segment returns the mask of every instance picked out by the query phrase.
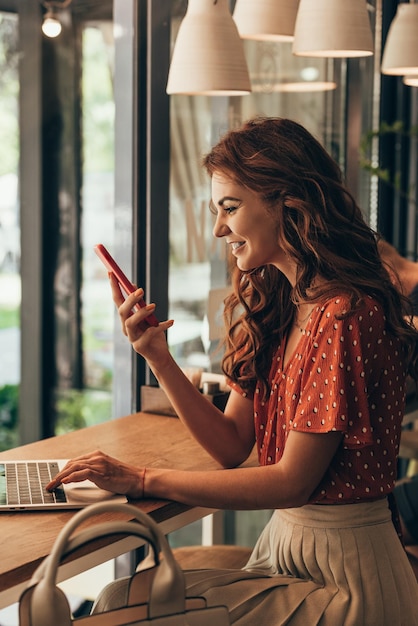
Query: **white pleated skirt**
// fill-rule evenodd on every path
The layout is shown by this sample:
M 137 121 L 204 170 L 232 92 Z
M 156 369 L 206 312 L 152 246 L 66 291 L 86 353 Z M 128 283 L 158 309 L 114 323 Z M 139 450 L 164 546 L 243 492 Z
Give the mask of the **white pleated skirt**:
M 375 502 L 345 505 L 309 505 L 299 508 L 275 511 L 260 537 L 244 570 L 190 570 L 186 572 L 187 596 L 204 595 L 210 604 L 225 604 L 229 610 L 232 624 L 239 626 L 418 626 L 418 584 L 392 522 L 386 499 Z

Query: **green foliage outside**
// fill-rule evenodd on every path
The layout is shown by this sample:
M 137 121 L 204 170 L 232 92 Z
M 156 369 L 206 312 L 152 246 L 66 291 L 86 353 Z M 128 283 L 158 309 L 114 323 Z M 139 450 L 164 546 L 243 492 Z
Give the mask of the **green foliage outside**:
M 19 157 L 18 108 L 18 92 L 19 88 L 18 79 L 18 38 L 17 19 L 15 15 L 0 14 L 0 92 L 1 104 L 0 127 L 0 136 L 2 148 L 0 152 L 0 176 L 12 172 L 17 172 Z
M 0 388 L 0 451 L 9 449 L 18 445 L 17 419 L 18 415 L 18 406 L 19 390 L 18 385 L 5 385 Z
M 64 391 L 57 393 L 56 405 L 58 418 L 55 427 L 55 433 L 58 435 L 101 423 L 112 418 L 112 397 L 110 393 L 88 390 L 72 390 Z
M 19 317 L 20 313 L 18 308 L 0 308 L 0 330 L 8 328 L 14 328 L 18 327 L 20 322 Z
M 60 392 L 57 397 L 57 410 L 59 415 L 55 429 L 57 435 L 100 423 L 112 418 L 112 398 L 110 393 L 93 391 L 84 391 L 71 390 L 64 392 Z M 0 388 L 0 451 L 6 450 L 19 445 L 18 420 L 19 386 L 6 384 Z
M 409 201 L 415 203 L 414 193 L 416 188 L 413 184 L 406 192 L 402 190 L 401 185 L 400 172 L 391 173 L 389 169 L 380 167 L 380 165 L 374 163 L 370 157 L 371 150 L 374 140 L 387 136 L 394 136 L 400 138 L 406 138 L 417 141 L 418 137 L 418 126 L 413 126 L 407 130 L 402 121 L 397 120 L 392 124 L 382 123 L 378 130 L 371 130 L 363 135 L 359 152 L 360 156 L 359 161 L 360 166 L 372 176 L 377 176 L 379 180 L 395 190 L 403 197 Z
M 108 172 L 114 170 L 114 107 L 113 78 L 111 74 L 111 64 L 106 61 L 108 53 L 106 49 L 102 34 L 97 28 L 87 28 L 83 34 L 83 56 L 84 60 L 82 82 L 83 104 L 83 129 L 86 139 L 83 147 L 84 153 L 84 166 L 86 172 Z

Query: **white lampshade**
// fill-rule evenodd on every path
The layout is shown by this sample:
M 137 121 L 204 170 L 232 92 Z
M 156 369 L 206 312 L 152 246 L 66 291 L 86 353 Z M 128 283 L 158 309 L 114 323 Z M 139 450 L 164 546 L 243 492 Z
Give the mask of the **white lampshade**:
M 239 33 L 242 38 L 251 39 L 277 41 L 289 41 L 293 40 L 296 17 L 299 3 L 299 0 L 237 0 L 234 11 L 233 17 L 238 28 Z
M 229 9 L 228 0 L 189 0 L 187 12 L 180 26 L 173 52 L 167 86 L 167 94 L 208 95 L 244 95 L 251 92 L 251 85 L 242 41 Z
M 390 26 L 385 45 L 382 61 L 381 70 L 383 74 L 394 75 L 418 75 L 418 4 L 409 4 L 403 3 L 398 6 L 396 15 Z
M 300 3 L 295 26 L 295 35 L 293 45 L 293 54 L 300 56 L 307 56 L 312 57 L 319 56 L 336 58 L 369 56 L 373 54 L 373 39 L 367 7 L 366 0 L 300 0 Z
M 403 77 L 403 82 L 406 86 L 418 87 L 418 75 L 408 75 Z

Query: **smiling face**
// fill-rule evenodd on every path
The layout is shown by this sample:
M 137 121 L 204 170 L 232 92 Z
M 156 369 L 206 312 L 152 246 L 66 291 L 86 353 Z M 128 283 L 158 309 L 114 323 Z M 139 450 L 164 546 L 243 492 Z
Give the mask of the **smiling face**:
M 246 271 L 269 264 L 273 264 L 286 275 L 293 282 L 295 268 L 278 244 L 278 225 L 267 205 L 256 193 L 238 184 L 228 176 L 220 172 L 214 172 L 212 179 L 212 207 L 217 216 L 213 231 L 215 237 L 225 237 L 227 244 L 231 247 L 232 253 L 236 258 L 239 269 Z

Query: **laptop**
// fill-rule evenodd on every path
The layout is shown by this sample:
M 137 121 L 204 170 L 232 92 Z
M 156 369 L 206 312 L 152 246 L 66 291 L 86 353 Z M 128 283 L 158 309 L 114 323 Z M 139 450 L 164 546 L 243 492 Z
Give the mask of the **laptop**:
M 116 494 L 99 488 L 92 482 L 88 480 L 67 485 L 61 485 L 51 493 L 44 488 L 51 480 L 66 464 L 67 460 L 59 459 L 57 460 L 38 460 L 0 461 L 0 511 L 68 509 L 80 509 L 92 503 L 110 499 L 119 502 L 127 502 L 126 496 Z

